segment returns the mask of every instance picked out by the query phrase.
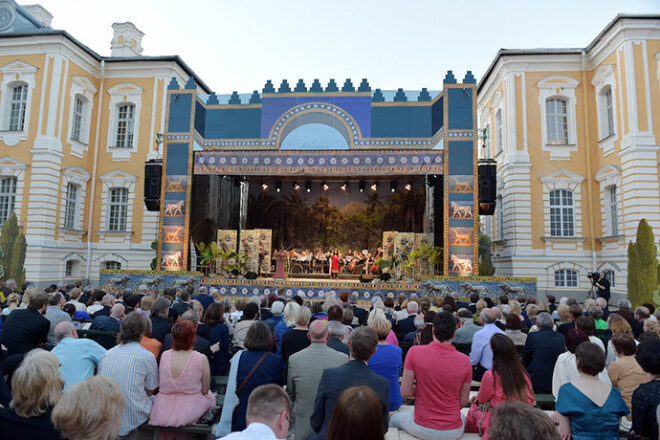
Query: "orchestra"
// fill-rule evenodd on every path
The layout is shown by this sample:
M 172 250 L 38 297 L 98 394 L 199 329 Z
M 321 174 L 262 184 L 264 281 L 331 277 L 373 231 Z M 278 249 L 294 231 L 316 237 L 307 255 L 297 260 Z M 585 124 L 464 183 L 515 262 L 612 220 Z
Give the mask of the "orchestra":
M 355 250 L 349 249 L 345 252 L 339 249 L 329 250 L 318 249 L 314 252 L 307 249 L 284 249 L 280 251 L 288 260 L 289 273 L 294 274 L 327 274 L 334 278 L 341 274 L 368 275 L 378 276 L 381 272 L 377 261 L 383 257 L 383 249 L 379 247 L 373 252 L 366 249 L 360 250 Z

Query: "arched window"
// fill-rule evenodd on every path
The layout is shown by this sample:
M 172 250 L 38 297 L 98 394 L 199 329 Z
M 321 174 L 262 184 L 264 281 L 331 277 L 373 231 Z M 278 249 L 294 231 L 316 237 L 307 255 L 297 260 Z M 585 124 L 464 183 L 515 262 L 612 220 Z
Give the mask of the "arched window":
M 574 201 L 573 192 L 569 190 L 554 190 L 549 193 L 550 203 L 550 228 L 551 236 L 556 237 L 574 237 Z
M 555 283 L 555 287 L 578 287 L 578 275 L 577 271 L 568 269 L 561 269 L 554 272 Z
M 568 118 L 567 103 L 565 100 L 557 98 L 554 98 L 546 100 L 546 116 L 547 138 L 547 144 L 556 145 L 567 145 L 569 136 L 568 131 Z

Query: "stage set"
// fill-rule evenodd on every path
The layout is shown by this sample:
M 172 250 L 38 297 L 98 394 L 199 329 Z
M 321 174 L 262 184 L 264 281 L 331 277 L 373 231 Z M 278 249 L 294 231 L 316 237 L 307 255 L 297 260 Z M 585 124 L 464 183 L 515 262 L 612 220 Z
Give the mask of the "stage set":
M 182 89 L 174 78 L 168 89 L 167 131 L 164 135 L 160 205 L 160 236 L 156 272 L 102 271 L 101 281 L 112 287 L 148 281 L 155 287 L 188 283 L 218 287 L 223 294 L 235 296 L 273 293 L 279 287 L 314 300 L 342 290 L 356 291 L 363 300 L 375 295 L 422 293 L 432 294 L 458 292 L 466 294 L 470 285 L 487 295 L 535 293 L 534 279 L 482 279 L 474 277 L 478 269 L 478 133 L 476 125 L 476 81 L 469 71 L 460 84 L 449 70 L 439 91 L 387 92 L 371 88 L 366 78 L 355 87 L 349 78 L 340 86 L 333 80 L 324 88 L 316 79 L 308 88 L 301 79 L 292 87 L 285 79 L 277 89 L 269 80 L 260 94 L 226 96 L 198 96 L 193 78 Z M 208 246 L 215 242 L 219 262 L 208 264 Z M 232 251 L 241 257 L 229 260 Z

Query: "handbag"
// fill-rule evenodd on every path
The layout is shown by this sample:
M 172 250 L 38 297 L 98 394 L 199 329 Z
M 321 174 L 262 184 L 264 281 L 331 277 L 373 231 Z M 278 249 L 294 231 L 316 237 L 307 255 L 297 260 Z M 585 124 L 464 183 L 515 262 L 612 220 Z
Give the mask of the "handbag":
M 482 415 L 478 423 L 478 433 L 480 437 L 483 437 L 484 433 L 484 431 L 482 425 L 484 421 L 485 417 L 485 415 L 489 412 L 491 408 L 491 404 L 490 401 L 488 401 L 479 405 L 480 413 L 481 411 Z
M 467 416 L 468 423 L 470 424 L 471 430 L 465 432 L 470 432 L 474 433 L 475 427 L 480 437 L 483 437 L 485 430 L 483 426 L 484 421 L 486 417 L 486 414 L 490 411 L 491 407 L 490 401 L 479 404 L 473 403 L 469 409 Z

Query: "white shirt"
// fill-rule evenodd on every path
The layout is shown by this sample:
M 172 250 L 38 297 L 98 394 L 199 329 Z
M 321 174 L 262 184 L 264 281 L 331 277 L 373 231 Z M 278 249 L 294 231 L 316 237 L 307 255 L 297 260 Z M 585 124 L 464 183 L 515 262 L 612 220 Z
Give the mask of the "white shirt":
M 567 383 L 576 381 L 580 376 L 576 363 L 576 357 L 574 353 L 570 353 L 570 351 L 566 351 L 558 356 L 553 373 L 552 384 L 552 393 L 557 399 L 559 388 L 563 385 Z M 607 373 L 607 369 L 603 369 L 598 375 L 598 379 L 607 384 L 612 384 Z
M 605 354 L 605 347 L 602 341 L 602 340 L 595 336 L 589 336 L 589 342 L 593 343 L 599 346 L 603 351 Z
M 274 432 L 270 427 L 266 425 L 261 423 L 256 422 L 250 424 L 246 429 L 240 432 L 235 432 L 228 435 L 217 440 L 278 440 L 278 439 Z
M 67 303 L 72 304 L 75 306 L 76 311 L 86 311 L 87 308 L 86 308 L 85 304 L 75 300 L 71 300 Z

